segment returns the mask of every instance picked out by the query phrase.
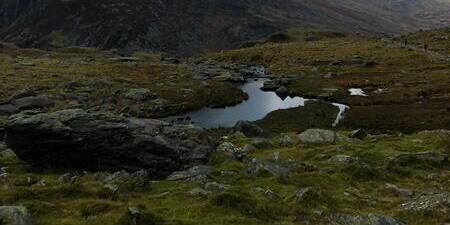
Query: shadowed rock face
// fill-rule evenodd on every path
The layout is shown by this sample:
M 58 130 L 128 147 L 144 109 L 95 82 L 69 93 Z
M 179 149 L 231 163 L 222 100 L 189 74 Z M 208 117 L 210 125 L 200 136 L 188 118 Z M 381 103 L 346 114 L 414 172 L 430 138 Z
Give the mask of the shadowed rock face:
M 28 114 L 23 113 L 15 116 L 6 128 L 6 143 L 17 154 L 19 158 L 34 166 L 44 167 L 74 168 L 92 170 L 107 170 L 114 171 L 124 169 L 130 171 L 134 171 L 142 169 L 148 170 L 152 177 L 165 177 L 174 171 L 181 170 L 205 161 L 208 153 L 213 150 L 213 144 L 209 138 L 202 129 L 191 126 L 173 125 L 156 120 L 127 118 L 103 114 L 91 114 L 79 109 L 74 110 L 65 110 L 52 113 Z
M 447 15 L 450 4 L 439 0 L 392 1 L 382 0 L 351 0 L 339 1 L 323 0 L 311 1 L 289 0 L 240 0 L 236 1 L 222 0 L 104 0 L 100 1 L 84 0 L 2 0 L 0 4 L 0 40 L 17 43 L 21 46 L 45 47 L 49 46 L 72 45 L 94 46 L 102 48 L 117 48 L 174 51 L 185 53 L 196 52 L 204 50 L 218 50 L 232 47 L 251 39 L 257 39 L 282 29 L 294 26 L 323 26 L 345 31 L 362 31 L 395 33 L 436 26 L 448 25 Z

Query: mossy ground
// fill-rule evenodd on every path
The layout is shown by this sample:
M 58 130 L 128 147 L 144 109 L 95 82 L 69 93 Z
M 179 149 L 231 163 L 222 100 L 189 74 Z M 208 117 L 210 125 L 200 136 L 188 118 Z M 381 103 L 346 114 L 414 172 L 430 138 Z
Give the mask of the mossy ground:
M 299 163 L 288 176 L 278 177 L 265 173 L 249 175 L 246 171 L 247 165 L 246 161 L 237 161 L 218 152 L 211 156 L 210 164 L 214 169 L 210 180 L 229 186 L 226 191 L 214 191 L 208 196 L 192 196 L 188 194 L 191 189 L 203 186 L 199 183 L 189 183 L 170 181 L 161 181 L 153 182 L 142 190 L 121 193 L 113 197 L 105 194 L 102 182 L 90 173 L 84 174 L 76 183 L 62 183 L 58 181 L 59 172 L 36 172 L 16 159 L 0 158 L 2 166 L 8 167 L 9 177 L 0 187 L 0 200 L 2 205 L 25 205 L 32 213 L 35 225 L 68 224 L 126 224 L 127 210 L 129 206 L 139 207 L 156 224 L 302 224 L 309 220 L 313 224 L 326 224 L 326 217 L 336 213 L 382 213 L 396 217 L 410 225 L 433 224 L 439 225 L 450 221 L 448 215 L 444 213 L 418 212 L 401 210 L 401 204 L 408 200 L 398 195 L 386 186 L 387 182 L 419 193 L 434 190 L 450 192 L 450 165 L 414 164 L 394 169 L 387 167 L 385 163 L 386 158 L 400 153 L 417 152 L 432 150 L 440 152 L 448 151 L 448 140 L 444 141 L 440 132 L 423 132 L 418 134 L 371 137 L 363 141 L 357 141 L 320 146 L 311 146 L 300 144 L 292 133 L 293 145 L 286 147 L 281 146 L 278 137 L 266 141 L 266 145 L 260 145 L 247 157 L 262 160 L 271 159 L 275 152 L 279 153 L 280 160 L 293 160 Z M 348 164 L 329 161 L 336 154 L 345 154 L 359 159 L 358 163 Z M 297 189 L 311 186 L 313 191 L 301 200 L 295 200 L 292 196 Z M 228 140 L 238 145 L 243 145 L 254 141 L 239 135 L 231 135 Z M 270 199 L 264 193 L 254 191 L 257 187 L 275 192 L 278 197 Z M 38 181 L 42 179 L 46 179 L 46 186 L 30 183 L 29 179 Z M 233 173 L 222 173 L 226 171 Z

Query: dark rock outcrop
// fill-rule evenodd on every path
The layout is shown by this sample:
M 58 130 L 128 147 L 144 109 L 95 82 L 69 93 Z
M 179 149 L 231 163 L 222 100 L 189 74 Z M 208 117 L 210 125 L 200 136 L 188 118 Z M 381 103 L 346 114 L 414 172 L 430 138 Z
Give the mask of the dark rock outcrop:
M 332 27 L 341 31 L 355 31 L 379 33 L 383 32 L 396 33 L 430 27 L 449 26 L 448 11 L 450 4 L 439 0 L 395 1 L 382 0 L 378 1 L 361 0 L 357 1 L 333 1 L 255 0 L 230 1 L 226 0 L 172 0 L 168 1 L 152 0 L 105 0 L 101 2 L 85 0 L 1 0 L 0 5 L 0 41 L 15 42 L 21 46 L 32 46 L 36 47 L 78 45 L 108 48 L 141 49 L 186 52 L 209 50 L 218 50 L 237 46 L 250 40 L 255 40 L 290 27 L 309 26 Z M 416 17 L 423 14 L 431 15 L 426 17 Z
M 214 149 L 213 143 L 202 129 L 189 125 L 173 125 L 158 120 L 129 118 L 107 114 L 101 114 L 89 113 L 80 109 L 73 109 L 49 113 L 40 113 L 28 111 L 12 116 L 6 128 L 6 143 L 20 158 L 32 165 L 42 167 L 65 167 L 93 170 L 119 170 L 136 171 L 144 168 L 153 177 L 164 177 L 175 171 L 181 170 L 205 161 L 208 153 Z

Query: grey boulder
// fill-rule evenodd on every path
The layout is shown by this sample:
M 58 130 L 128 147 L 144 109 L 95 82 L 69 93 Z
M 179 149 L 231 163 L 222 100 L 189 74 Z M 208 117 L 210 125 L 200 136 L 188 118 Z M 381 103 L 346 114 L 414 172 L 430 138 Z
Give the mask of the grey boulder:
M 299 137 L 300 139 L 303 143 L 312 144 L 335 143 L 341 141 L 347 141 L 351 140 L 347 137 L 343 135 L 333 131 L 320 129 L 308 129 L 300 134 Z
M 129 118 L 103 113 L 90 113 L 80 109 L 72 109 L 48 113 L 43 113 L 28 111 L 12 116 L 5 129 L 6 133 L 6 143 L 17 155 L 21 159 L 27 162 L 33 166 L 46 167 L 73 168 L 101 171 L 112 171 L 125 170 L 134 172 L 143 169 L 149 172 L 150 177 L 164 177 L 175 171 L 182 170 L 206 161 L 208 154 L 214 150 L 214 144 L 202 129 L 191 125 L 174 125 L 158 120 Z
M 0 206 L 0 224 L 5 225 L 30 225 L 32 224 L 30 215 L 29 215 L 28 211 L 25 207 L 13 206 Z

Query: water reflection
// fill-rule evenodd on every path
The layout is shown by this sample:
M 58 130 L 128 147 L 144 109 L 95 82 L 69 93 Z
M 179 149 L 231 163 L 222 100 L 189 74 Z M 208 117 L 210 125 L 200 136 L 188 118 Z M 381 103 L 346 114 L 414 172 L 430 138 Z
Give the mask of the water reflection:
M 262 119 L 271 112 L 280 109 L 286 109 L 293 108 L 305 105 L 305 99 L 301 97 L 295 97 L 293 98 L 289 97 L 282 99 L 273 92 L 265 92 L 259 89 L 263 86 L 264 79 L 260 79 L 258 80 L 248 82 L 242 85 L 241 89 L 249 95 L 249 99 L 237 105 L 224 108 L 204 108 L 200 110 L 187 113 L 181 116 L 172 117 L 167 119 L 175 119 L 181 117 L 189 117 L 194 124 L 207 128 L 224 127 L 230 127 L 240 120 L 256 121 Z

